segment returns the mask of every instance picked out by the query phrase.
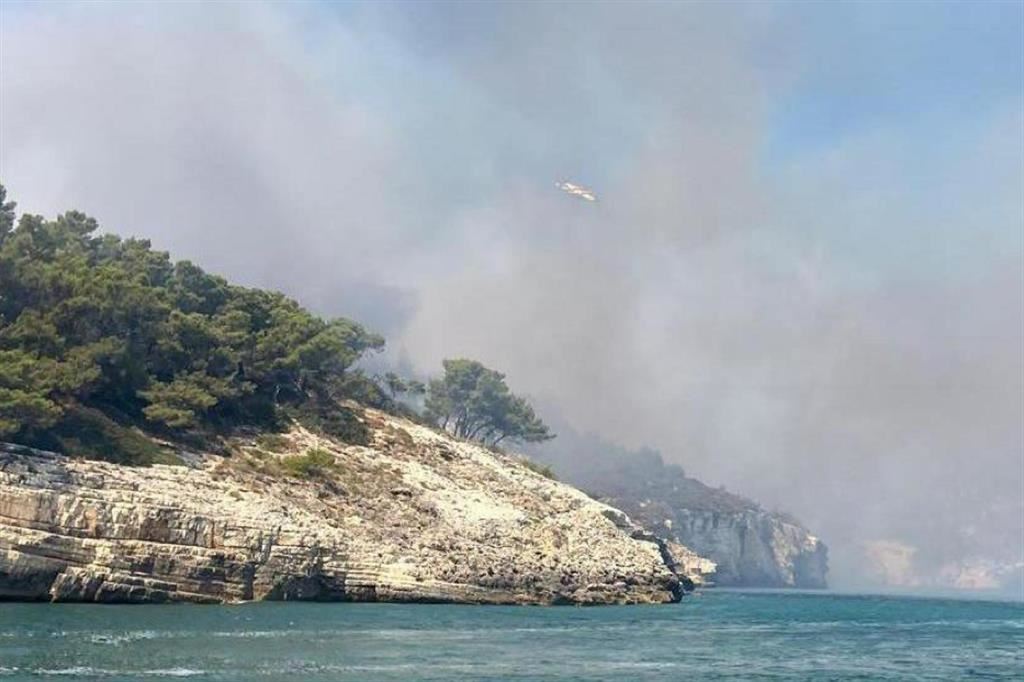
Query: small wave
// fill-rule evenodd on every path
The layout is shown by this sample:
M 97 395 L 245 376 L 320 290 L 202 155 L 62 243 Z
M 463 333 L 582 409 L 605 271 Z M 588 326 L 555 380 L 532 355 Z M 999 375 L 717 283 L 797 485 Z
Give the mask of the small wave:
M 448 638 L 471 637 L 478 637 L 482 631 L 487 632 L 488 628 L 480 629 L 427 629 L 405 628 L 381 629 L 361 629 L 347 628 L 343 629 L 299 630 L 295 629 L 277 630 L 257 630 L 215 631 L 203 636 L 220 638 L 243 639 L 270 639 L 294 637 L 323 639 L 324 638 L 346 636 L 368 636 L 398 638 L 419 638 L 435 636 Z
M 176 667 L 178 668 L 159 669 L 140 671 L 134 674 L 145 676 L 180 677 L 191 677 L 205 674 L 205 670 Z
M 72 667 L 56 669 L 39 669 L 31 671 L 36 675 L 55 676 L 76 676 L 80 677 L 93 676 L 108 676 L 116 673 L 113 671 L 104 670 L 86 666 L 72 666 Z
M 246 639 L 253 638 L 257 639 L 270 638 L 278 638 L 316 634 L 326 634 L 325 631 L 276 630 L 240 630 L 238 631 L 218 631 L 209 633 L 207 636 L 219 638 L 239 638 Z
M 681 667 L 679 663 L 674 661 L 594 661 L 581 664 L 581 667 L 589 671 L 594 671 L 613 670 L 617 671 L 628 670 L 663 670 Z
M 393 664 L 353 664 L 349 665 L 339 664 L 302 664 L 291 667 L 287 672 L 316 673 L 363 672 L 383 673 L 423 669 L 431 667 L 420 664 L 408 663 L 397 663 Z
M 38 669 L 31 671 L 34 675 L 45 676 L 89 677 L 87 678 L 121 676 L 150 677 L 163 677 L 178 678 L 191 677 L 206 674 L 205 670 L 180 667 L 161 669 L 129 670 L 115 670 L 96 668 L 88 666 L 72 666 L 67 668 L 51 669 Z
M 543 671 L 550 672 L 550 663 L 533 664 L 520 662 L 506 663 L 491 661 L 467 662 L 434 662 L 363 664 L 322 664 L 298 662 L 283 668 L 265 669 L 261 672 L 265 674 L 301 674 L 364 673 L 379 674 L 404 672 L 414 670 L 421 671 L 478 674 L 484 669 L 490 674 L 505 672 Z M 681 664 L 673 661 L 588 661 L 574 664 L 589 673 L 614 672 L 618 673 L 677 669 Z
M 118 646 L 127 643 L 142 640 L 157 639 L 161 634 L 154 631 L 147 630 L 143 631 L 136 631 L 117 634 L 94 634 L 89 637 L 89 641 L 95 644 L 105 644 Z

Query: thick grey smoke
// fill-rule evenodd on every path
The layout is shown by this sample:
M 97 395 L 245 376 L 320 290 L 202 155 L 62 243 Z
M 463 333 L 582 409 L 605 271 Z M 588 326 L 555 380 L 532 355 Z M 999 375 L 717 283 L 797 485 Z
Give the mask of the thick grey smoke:
M 991 584 L 1023 561 L 1022 325 L 1022 101 L 1013 60 L 1000 60 L 992 26 L 1020 20 L 1009 3 L 989 22 L 938 18 L 937 5 L 883 15 L 867 6 L 732 4 L 408 4 L 393 5 L 4 5 L 0 13 L 0 177 L 23 210 L 50 214 L 76 206 L 113 231 L 151 237 L 157 246 L 249 284 L 282 288 L 323 313 L 350 315 L 387 334 L 394 354 L 426 373 L 450 356 L 472 356 L 508 373 L 514 388 L 559 406 L 568 422 L 633 447 L 650 444 L 697 476 L 796 514 L 831 544 L 837 584 Z M 959 28 L 941 83 L 919 76 L 952 22 Z M 553 188 L 560 179 L 579 180 L 599 192 L 596 204 L 576 201 Z M 859 122 L 829 136 L 814 133 L 815 120 L 842 121 L 860 112 Z M 844 107 L 806 118 L 807 92 Z M 908 88 L 922 111 L 900 111 L 891 94 Z M 1000 79 L 1018 83 L 1004 98 L 975 90 Z

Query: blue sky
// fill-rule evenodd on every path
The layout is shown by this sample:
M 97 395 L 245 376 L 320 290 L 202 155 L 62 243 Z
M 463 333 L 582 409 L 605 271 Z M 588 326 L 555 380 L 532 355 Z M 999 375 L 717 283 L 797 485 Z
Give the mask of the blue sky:
M 977 133 L 978 124 L 1000 107 L 1019 106 L 1024 70 L 1020 28 L 1024 22 L 1024 4 L 1013 2 L 868 2 L 860 3 L 804 3 L 794 8 L 795 20 L 803 27 L 801 43 L 807 56 L 806 68 L 790 91 L 782 94 L 774 117 L 770 149 L 781 158 L 836 143 L 844 137 L 880 127 L 897 129 L 920 147 L 939 136 L 952 139 Z

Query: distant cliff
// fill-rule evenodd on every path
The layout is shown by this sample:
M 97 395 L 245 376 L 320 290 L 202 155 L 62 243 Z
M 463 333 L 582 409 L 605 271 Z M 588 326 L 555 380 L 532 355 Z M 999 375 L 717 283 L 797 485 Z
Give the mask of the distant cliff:
M 634 520 L 659 537 L 675 540 L 715 562 L 717 567 L 712 579 L 717 585 L 736 586 L 823 588 L 827 587 L 827 547 L 804 528 L 781 515 L 756 509 L 721 511 L 686 508 L 685 503 L 665 501 L 646 498 L 640 501 L 622 497 L 609 497 L 604 500 L 624 510 Z
M 550 466 L 563 479 L 627 513 L 632 519 L 657 536 L 683 545 L 716 563 L 717 569 L 711 580 L 722 586 L 822 588 L 827 586 L 827 547 L 790 515 L 765 511 L 753 501 L 721 489 L 712 488 L 686 475 L 678 466 L 666 464 L 658 453 L 651 450 L 630 451 L 595 438 L 576 434 L 559 427 L 559 441 L 533 450 L 532 456 Z
M 280 600 L 419 601 L 544 604 L 655 603 L 677 601 L 683 585 L 670 566 L 686 564 L 686 556 L 675 558 L 670 547 L 634 525 L 624 514 L 527 468 L 517 458 L 502 456 L 382 412 L 360 410 L 370 441 L 365 445 L 348 445 L 296 427 L 287 434 L 233 439 L 225 445 L 230 456 L 169 451 L 182 464 L 130 467 L 0 444 L 0 599 L 121 602 Z

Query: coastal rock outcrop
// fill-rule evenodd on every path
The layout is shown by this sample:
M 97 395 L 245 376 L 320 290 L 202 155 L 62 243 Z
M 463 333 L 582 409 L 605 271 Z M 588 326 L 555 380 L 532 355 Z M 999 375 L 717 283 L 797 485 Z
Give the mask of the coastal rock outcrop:
M 756 509 L 717 511 L 676 507 L 647 500 L 642 503 L 615 498 L 614 503 L 619 505 L 638 522 L 662 536 L 675 539 L 702 556 L 708 557 L 716 565 L 712 581 L 723 586 L 788 587 L 822 589 L 827 586 L 827 547 L 800 525 L 778 514 Z
M 695 588 L 709 584 L 717 572 L 717 564 L 680 543 L 672 541 L 664 541 L 668 557 L 666 562 L 669 566 L 684 582 L 688 581 L 689 585 Z
M 231 441 L 231 456 L 182 453 L 182 466 L 128 467 L 4 445 L 0 449 L 0 599 L 118 602 L 285 600 L 420 601 L 487 603 L 659 603 L 679 600 L 681 582 L 665 563 L 662 547 L 619 512 L 569 486 L 537 474 L 516 460 L 383 413 L 367 410 L 362 416 L 372 435 L 368 446 L 347 445 L 298 428 L 274 438 L 272 447 L 259 437 Z M 316 459 L 295 460 L 313 451 Z
M 653 450 L 628 450 L 595 438 L 559 428 L 559 439 L 548 445 L 540 446 L 531 453 L 538 460 L 550 466 L 561 478 L 622 511 L 652 534 L 672 543 L 680 543 L 696 554 L 697 558 L 716 565 L 713 576 L 706 575 L 707 564 L 694 563 L 686 574 L 699 573 L 716 584 L 725 586 L 823 588 L 827 586 L 828 557 L 826 545 L 789 514 L 765 510 L 752 500 L 720 488 L 714 488 L 686 475 L 680 467 L 667 463 Z

